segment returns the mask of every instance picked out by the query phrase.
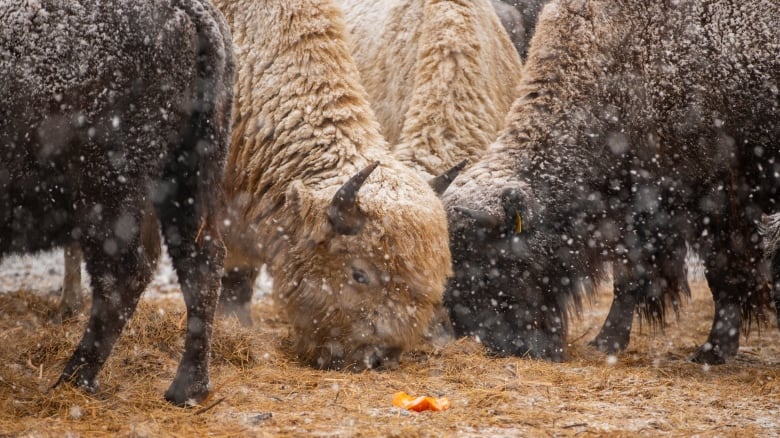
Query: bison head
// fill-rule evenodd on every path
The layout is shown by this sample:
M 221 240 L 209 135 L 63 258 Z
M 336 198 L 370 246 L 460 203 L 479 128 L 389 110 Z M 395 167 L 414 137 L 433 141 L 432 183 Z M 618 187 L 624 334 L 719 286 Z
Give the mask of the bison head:
M 441 300 L 447 277 L 452 273 L 447 236 L 446 214 L 434 191 L 419 177 L 399 163 L 389 160 L 381 166 L 370 165 L 339 186 L 319 189 L 296 182 L 289 187 L 287 198 L 297 215 L 290 238 L 290 253 L 275 274 L 274 288 L 293 326 L 293 341 L 297 352 L 302 359 L 320 368 L 345 368 L 349 369 L 384 368 L 395 366 L 402 352 L 417 342 Z
M 457 336 L 475 336 L 493 353 L 500 355 L 532 356 L 558 361 L 563 359 L 567 309 L 576 280 L 570 265 L 572 258 L 558 242 L 561 237 L 551 225 L 544 222 L 545 211 L 530 188 L 522 182 L 492 178 L 474 180 L 467 178 L 456 179 L 453 187 L 444 196 L 450 227 L 450 240 L 454 273 L 445 292 L 444 301 Z

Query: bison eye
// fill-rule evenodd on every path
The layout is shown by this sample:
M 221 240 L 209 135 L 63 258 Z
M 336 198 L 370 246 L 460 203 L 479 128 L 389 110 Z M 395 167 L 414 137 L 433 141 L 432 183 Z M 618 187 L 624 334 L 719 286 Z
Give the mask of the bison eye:
M 352 271 L 352 276 L 354 280 L 358 283 L 363 284 L 369 284 L 369 278 L 366 272 L 358 268 L 353 268 Z

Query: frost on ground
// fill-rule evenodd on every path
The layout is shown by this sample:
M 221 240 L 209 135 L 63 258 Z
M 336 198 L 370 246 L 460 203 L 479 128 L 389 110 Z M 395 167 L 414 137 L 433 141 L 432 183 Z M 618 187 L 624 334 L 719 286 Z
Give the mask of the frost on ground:
M 22 290 L 28 290 L 38 293 L 60 295 L 64 273 L 64 260 L 62 248 L 51 251 L 30 255 L 13 255 L 6 257 L 0 261 L 0 293 L 12 292 Z M 154 278 L 144 294 L 144 299 L 170 297 L 171 292 L 179 295 L 180 291 L 177 277 L 167 254 L 164 250 Z M 264 267 L 257 279 L 254 290 L 254 299 L 270 293 L 272 282 Z M 86 294 L 89 290 L 89 277 L 82 263 L 82 287 Z
M 231 318 L 215 324 L 212 363 L 214 396 L 206 405 L 193 409 L 173 408 L 161 396 L 175 373 L 183 346 L 182 317 L 185 310 L 179 294 L 159 293 L 172 299 L 143 300 L 101 373 L 101 391 L 93 397 L 67 386 L 50 389 L 83 331 L 85 314 L 58 325 L 46 317 L 55 306 L 54 300 L 31 293 L 0 293 L 0 364 L 0 432 L 13 436 L 118 435 L 149 436 L 453 436 L 478 437 L 607 435 L 612 436 L 777 436 L 780 386 L 780 334 L 773 323 L 749 334 L 732 363 L 706 368 L 688 361 L 709 328 L 713 312 L 712 297 L 704 282 L 692 284 L 692 297 L 662 331 L 637 325 L 627 351 L 610 359 L 588 345 L 608 313 L 611 291 L 607 286 L 569 329 L 570 357 L 563 363 L 487 356 L 473 339 L 464 339 L 435 348 L 423 346 L 405 356 L 396 371 L 353 373 L 314 369 L 297 361 L 284 340 L 290 328 L 266 296 L 252 305 L 254 327 L 244 327 Z M 392 396 L 396 391 L 450 398 L 453 407 L 443 412 L 410 413 L 392 408 Z M 2 265 L 0 272 L 7 274 L 18 261 L 41 270 L 43 277 L 60 269 L 61 255 L 48 254 L 49 260 L 24 258 Z M 51 274 L 50 290 L 56 290 L 60 276 Z M 168 291 L 177 289 L 171 280 Z
M 0 293 L 4 293 L 22 290 L 28 290 L 46 294 L 60 294 L 64 272 L 63 249 L 57 249 L 52 251 L 29 255 L 10 255 L 0 261 Z M 164 251 L 154 277 L 144 296 L 148 298 L 166 297 L 171 293 L 179 293 L 178 281 L 166 251 Z M 254 299 L 270 294 L 272 282 L 264 267 L 258 277 L 254 290 Z M 704 280 L 704 267 L 696 256 L 689 254 L 688 264 L 689 280 L 693 282 Z M 82 264 L 82 286 L 85 291 L 89 290 L 89 277 Z

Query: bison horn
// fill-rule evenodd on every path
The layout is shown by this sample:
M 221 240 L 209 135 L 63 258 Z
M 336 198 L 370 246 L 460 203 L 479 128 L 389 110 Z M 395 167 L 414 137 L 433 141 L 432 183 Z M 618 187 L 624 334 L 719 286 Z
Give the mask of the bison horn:
M 485 229 L 493 229 L 498 227 L 501 222 L 500 218 L 487 212 L 479 210 L 474 210 L 463 207 L 456 207 L 453 208 L 459 213 L 474 220 L 477 225 Z
M 459 163 L 448 170 L 444 173 L 431 179 L 429 182 L 429 184 L 436 193 L 436 194 L 440 196 L 444 193 L 451 183 L 463 169 L 467 164 L 469 160 L 464 160 Z
M 349 179 L 335 194 L 329 207 L 327 212 L 330 222 L 338 234 L 349 235 L 357 234 L 362 227 L 365 221 L 365 216 L 360 210 L 357 205 L 357 193 L 367 178 L 376 168 L 380 162 L 374 162 L 360 171 Z

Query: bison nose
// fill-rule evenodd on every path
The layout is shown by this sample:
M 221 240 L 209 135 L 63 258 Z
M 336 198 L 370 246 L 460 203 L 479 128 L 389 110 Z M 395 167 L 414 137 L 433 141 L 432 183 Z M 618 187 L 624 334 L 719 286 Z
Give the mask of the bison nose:
M 364 362 L 367 369 L 396 369 L 401 355 L 401 349 L 396 347 L 376 347 L 365 357 Z
M 379 355 L 375 352 L 370 355 L 367 360 L 367 367 L 371 369 L 375 369 L 379 368 L 382 364 L 382 359 L 380 355 Z

